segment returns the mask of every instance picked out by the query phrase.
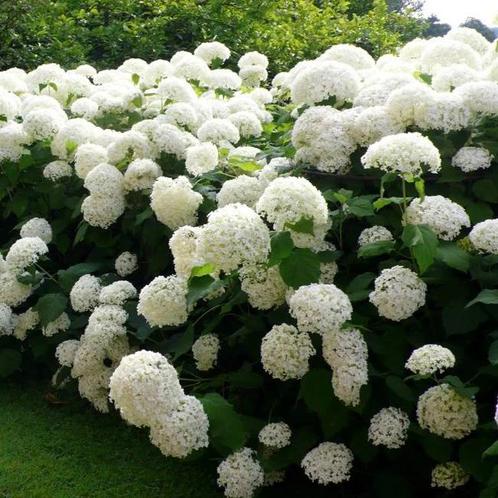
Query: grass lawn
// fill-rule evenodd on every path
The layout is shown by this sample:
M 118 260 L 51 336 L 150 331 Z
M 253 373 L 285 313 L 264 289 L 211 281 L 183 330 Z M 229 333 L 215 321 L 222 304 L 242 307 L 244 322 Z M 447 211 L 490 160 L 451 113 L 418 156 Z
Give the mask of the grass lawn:
M 0 386 L 0 498 L 202 498 L 211 498 L 224 496 L 216 487 L 216 462 L 196 461 L 187 462 L 166 458 L 149 442 L 147 431 L 128 426 L 116 415 L 106 415 L 98 414 L 82 401 L 77 400 L 61 405 L 51 404 L 45 399 L 46 385 L 25 385 L 3 382 Z

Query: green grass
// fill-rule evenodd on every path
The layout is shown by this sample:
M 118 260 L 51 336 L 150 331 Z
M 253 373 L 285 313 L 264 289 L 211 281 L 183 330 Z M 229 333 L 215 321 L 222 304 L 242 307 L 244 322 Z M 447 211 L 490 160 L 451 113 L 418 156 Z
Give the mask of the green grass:
M 164 457 L 148 440 L 147 431 L 128 426 L 116 415 L 106 415 L 98 414 L 83 402 L 75 400 L 63 405 L 53 405 L 45 399 L 46 385 L 35 386 L 4 383 L 0 388 L 0 498 L 211 498 L 223 496 L 216 488 L 216 462 L 201 460 L 186 462 Z

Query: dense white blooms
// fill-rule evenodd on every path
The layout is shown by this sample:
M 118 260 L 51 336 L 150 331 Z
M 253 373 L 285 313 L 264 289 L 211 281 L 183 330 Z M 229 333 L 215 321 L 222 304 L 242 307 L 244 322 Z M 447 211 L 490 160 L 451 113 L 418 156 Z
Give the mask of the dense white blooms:
M 134 286 L 129 282 L 125 280 L 119 280 L 121 281 L 116 281 L 102 288 L 99 295 L 99 304 L 118 305 L 123 305 L 127 300 L 132 299 L 136 296 L 137 292 Z
M 140 427 L 150 425 L 159 420 L 161 416 L 172 412 L 180 407 L 184 394 L 179 382 L 177 372 L 164 356 L 159 353 L 142 350 L 124 357 L 110 379 L 110 398 L 119 410 L 123 418 L 129 423 Z
M 0 117 L 3 118 L 2 121 L 9 121 L 14 120 L 16 116 L 20 113 L 21 100 L 14 94 L 6 91 L 1 88 L 1 73 L 0 76 Z
M 214 69 L 205 77 L 204 82 L 205 85 L 212 89 L 235 90 L 239 90 L 242 84 L 242 80 L 240 76 L 236 73 L 228 69 Z
M 462 467 L 458 462 L 446 462 L 435 466 L 431 474 L 431 487 L 443 488 L 448 490 L 452 490 L 464 485 L 470 480 L 470 476 Z
M 412 200 L 406 210 L 406 221 L 411 224 L 424 224 L 429 226 L 440 239 L 450 241 L 456 238 L 464 227 L 470 227 L 470 219 L 463 207 L 456 203 L 440 195 L 434 196 L 425 196 L 423 201 L 418 198 Z
M 260 464 L 255 457 L 255 453 L 252 449 L 245 447 L 233 453 L 220 463 L 217 469 L 218 477 L 217 484 L 224 488 L 224 495 L 228 498 L 251 498 L 255 490 L 264 484 L 264 473 Z
M 12 121 L 0 128 L 0 163 L 6 160 L 17 162 L 21 157 L 25 151 L 25 146 L 28 142 L 28 138 L 21 124 Z
M 54 182 L 64 178 L 72 176 L 73 172 L 72 167 L 66 162 L 61 160 L 57 160 L 51 162 L 47 164 L 43 170 L 43 176 L 48 179 Z
M 23 130 L 26 134 L 30 143 L 36 141 L 50 139 L 56 135 L 63 126 L 67 120 L 67 116 L 62 110 L 56 109 L 36 109 L 29 112 L 23 119 Z
M 0 274 L 0 302 L 12 307 L 17 306 L 27 300 L 32 291 L 32 287 L 30 285 L 24 284 L 18 281 L 15 273 L 8 271 L 2 271 Z
M 420 64 L 422 72 L 432 74 L 442 67 L 448 66 L 452 64 L 465 64 L 474 69 L 479 69 L 481 64 L 479 54 L 466 44 L 458 41 L 442 38 L 437 38 L 430 43 L 428 43 L 422 52 L 420 60 Z
M 498 114 L 498 82 L 486 81 L 471 81 L 460 86 L 453 92 L 462 98 L 466 106 L 474 113 L 486 115 L 494 115 Z
M 411 270 L 402 266 L 396 266 L 382 270 L 381 274 L 375 279 L 375 286 L 369 297 L 370 302 L 376 307 L 379 315 L 393 321 L 400 321 L 410 317 L 421 307 L 425 304 L 427 285 Z
M 310 182 L 304 178 L 288 177 L 279 177 L 272 181 L 266 188 L 256 204 L 256 210 L 271 223 L 276 231 L 289 230 L 297 247 L 308 247 L 314 245 L 316 241 L 315 237 L 320 235 L 320 230 L 327 226 L 328 220 L 328 210 L 326 201 L 320 191 Z M 309 219 L 313 222 L 314 235 L 299 233 L 293 230 L 288 225 L 299 221 L 304 218 Z
M 353 458 L 353 453 L 345 445 L 331 442 L 324 442 L 319 445 L 307 453 L 301 462 L 301 466 L 309 479 L 320 484 L 325 485 L 332 483 L 336 484 L 350 479 L 350 472 L 352 468 Z
M 264 426 L 259 433 L 258 436 L 259 441 L 267 447 L 280 449 L 290 445 L 291 441 L 291 437 L 292 433 L 289 425 L 283 422 L 279 422 L 275 423 L 270 423 Z
M 129 164 L 124 175 L 124 184 L 123 184 L 125 191 L 137 191 L 150 189 L 156 180 L 161 174 L 161 169 L 157 163 L 149 159 L 136 159 Z
M 164 455 L 179 458 L 184 458 L 193 451 L 209 446 L 208 430 L 209 428 L 209 421 L 201 403 L 198 399 L 192 396 L 184 396 L 179 405 L 174 411 L 159 414 L 151 424 L 150 438 L 152 443 L 157 446 Z M 157 406 L 153 409 L 157 410 Z
M 270 245 L 270 231 L 258 214 L 248 207 L 241 204 L 230 204 L 214 211 L 209 214 L 208 221 L 199 236 L 199 251 L 205 261 L 214 265 L 216 269 L 226 272 L 231 272 L 243 264 L 253 264 L 266 261 Z
M 187 320 L 188 316 L 186 296 L 187 292 L 187 280 L 174 275 L 168 277 L 158 276 L 147 285 L 143 287 L 140 293 L 137 309 L 138 314 L 143 315 L 149 324 L 149 325 L 162 327 L 172 325 L 179 325 L 183 323 Z
M 385 99 L 385 105 L 388 112 L 395 121 L 400 123 L 406 127 L 416 124 L 417 116 L 426 116 L 428 106 L 433 105 L 435 97 L 435 92 L 428 86 L 419 82 L 413 82 L 408 84 L 404 84 L 399 87 L 392 90 Z
M 486 169 L 490 167 L 493 157 L 487 149 L 480 147 L 465 146 L 459 149 L 452 159 L 452 165 L 460 169 L 464 172 L 472 172 L 481 169 Z
M 5 259 L 8 269 L 14 273 L 19 274 L 38 261 L 41 256 L 48 253 L 48 248 L 45 242 L 38 236 L 32 237 L 23 237 L 12 244 Z
M 39 323 L 39 316 L 38 312 L 30 308 L 28 310 L 14 317 L 13 318 L 15 325 L 13 332 L 13 335 L 18 339 L 22 341 L 27 337 L 27 332 L 35 328 Z
M 394 172 L 402 175 L 412 174 L 419 177 L 426 170 L 432 173 L 437 173 L 441 167 L 441 158 L 438 150 L 427 137 L 415 132 L 416 133 L 404 133 L 392 135 L 384 137 L 377 142 L 369 146 L 368 150 L 361 158 L 362 163 L 365 168 L 377 168 L 387 172 Z
M 488 219 L 475 225 L 469 234 L 469 239 L 472 244 L 478 251 L 483 253 L 498 254 L 498 219 Z
M 358 144 L 362 146 L 367 146 L 377 141 L 386 135 L 390 135 L 404 131 L 402 125 L 396 122 L 388 112 L 386 107 L 381 106 L 368 107 L 361 111 L 354 121 L 354 126 L 352 130 L 353 137 Z
M 20 232 L 21 238 L 30 237 L 37 237 L 47 244 L 51 243 L 52 237 L 52 229 L 50 225 L 47 220 L 43 218 L 38 218 L 36 217 L 31 219 L 22 225 Z
M 205 262 L 199 253 L 198 248 L 198 240 L 199 236 L 202 231 L 202 227 L 193 227 L 185 225 L 174 232 L 169 241 L 169 246 L 173 255 L 175 271 L 178 276 L 189 278 L 193 267 L 202 266 Z
M 398 449 L 405 445 L 410 421 L 408 415 L 400 409 L 393 407 L 388 407 L 381 410 L 371 418 L 368 433 L 368 438 L 371 443 L 376 446 L 382 445 L 390 449 Z
M 56 349 L 55 354 L 58 361 L 61 366 L 72 367 L 76 353 L 80 345 L 80 341 L 72 339 L 73 340 L 67 340 L 59 344 Z
M 203 142 L 211 142 L 216 145 L 222 145 L 226 143 L 236 144 L 240 139 L 239 129 L 228 119 L 218 118 L 214 118 L 206 121 L 201 125 L 197 132 L 197 137 Z
M 328 60 L 331 60 L 349 65 L 357 70 L 365 70 L 374 68 L 375 62 L 371 55 L 365 50 L 352 44 L 338 44 L 331 47 L 324 52 L 321 58 Z
M 122 277 L 126 277 L 136 271 L 138 267 L 137 261 L 137 257 L 135 254 L 125 251 L 118 256 L 115 261 L 115 268 L 118 275 Z
M 198 176 L 215 169 L 218 164 L 218 149 L 214 144 L 208 142 L 190 146 L 186 151 L 186 168 L 189 173 L 194 176 Z
M 256 51 L 251 51 L 253 52 L 248 52 L 242 55 L 238 61 L 238 68 L 242 68 L 255 65 L 258 66 L 262 66 L 265 68 L 267 68 L 269 64 L 268 58 L 263 54 Z
M 458 41 L 467 44 L 477 52 L 482 55 L 484 55 L 490 46 L 490 42 L 480 33 L 474 29 L 466 27 L 458 27 L 450 30 L 445 36 L 445 38 Z
M 66 331 L 69 327 L 71 323 L 70 319 L 67 313 L 63 312 L 54 320 L 48 323 L 46 326 L 42 328 L 42 332 L 46 337 L 50 337 L 60 332 Z
M 233 179 L 224 182 L 216 197 L 218 205 L 218 207 L 223 207 L 229 204 L 239 203 L 244 204 L 254 209 L 258 201 L 264 190 L 264 185 L 256 178 L 245 175 L 241 175 Z
M 291 85 L 291 97 L 293 102 L 297 104 L 307 104 L 311 105 L 326 101 L 332 97 L 340 105 L 348 101 L 352 101 L 358 92 L 360 84 L 359 78 L 354 69 L 347 65 L 340 62 L 318 60 L 310 64 L 299 73 Z
M 437 130 L 441 130 L 447 133 L 468 127 L 470 120 L 471 114 L 463 100 L 459 95 L 452 93 L 439 93 L 434 96 L 433 100 L 415 111 L 414 121 L 417 126 L 424 130 L 432 129 Z
M 87 274 L 79 278 L 70 291 L 70 300 L 73 310 L 80 312 L 92 311 L 98 303 L 101 289 L 100 281 L 97 277 Z
M 257 137 L 261 136 L 263 129 L 261 123 L 258 118 L 253 112 L 249 111 L 240 111 L 230 115 L 228 118 L 237 128 L 241 137 L 245 138 L 252 137 Z
M 248 296 L 248 300 L 252 307 L 262 310 L 267 310 L 281 305 L 285 302 L 285 298 L 288 287 L 284 282 L 279 271 L 278 266 L 273 266 L 268 268 L 263 264 L 257 265 L 246 265 L 241 268 L 239 274 L 241 284 L 241 288 Z
M 427 376 L 437 373 L 441 374 L 446 370 L 453 367 L 455 364 L 455 357 L 451 351 L 451 350 L 436 344 L 428 344 L 418 348 L 412 352 L 405 365 L 406 368 L 415 374 Z
M 107 163 L 108 161 L 107 149 L 100 145 L 91 143 L 87 143 L 79 146 L 76 151 L 75 156 L 75 172 L 80 179 L 85 179 L 89 172 L 101 163 Z
M 196 368 L 201 371 L 206 371 L 211 369 L 216 365 L 220 346 L 220 342 L 217 336 L 213 334 L 206 334 L 199 337 L 192 345 L 192 351 L 194 359 L 196 363 Z
M 194 51 L 194 55 L 201 58 L 209 64 L 218 59 L 221 61 L 227 60 L 230 56 L 230 51 L 228 47 L 221 43 L 216 41 L 211 42 L 206 42 L 199 45 Z
M 261 359 L 264 370 L 270 374 L 273 378 L 281 380 L 298 379 L 302 378 L 307 372 L 309 368 L 309 358 L 315 354 L 315 350 L 312 344 L 310 336 L 305 332 L 301 332 L 292 325 L 284 324 L 274 326 L 263 338 L 261 346 Z
M 344 323 L 351 318 L 352 312 L 352 305 L 347 295 L 333 284 L 311 284 L 306 286 L 302 286 L 296 290 L 289 300 L 289 306 L 291 315 L 297 320 L 297 325 L 299 330 L 304 332 L 317 333 L 321 335 L 330 332 L 339 330 Z
M 449 92 L 458 87 L 468 82 L 480 79 L 478 72 L 464 64 L 455 64 L 439 69 L 433 76 L 431 86 L 436 90 L 442 92 Z
M 330 331 L 324 334 L 322 346 L 323 350 L 323 357 L 330 366 L 333 372 L 332 383 L 335 395 L 348 406 L 357 406 L 360 401 L 360 396 L 361 386 L 368 384 L 368 351 L 366 343 L 360 331 L 352 328 Z
M 184 225 L 195 225 L 197 218 L 197 211 L 203 199 L 201 194 L 193 190 L 190 182 L 187 177 L 181 176 L 175 179 L 167 177 L 159 177 L 153 185 L 151 196 L 151 207 L 159 221 L 173 230 Z
M 392 233 L 386 228 L 380 225 L 376 225 L 371 227 L 364 229 L 360 234 L 358 238 L 358 244 L 360 247 L 368 244 L 385 241 L 392 241 L 393 237 Z
M 8 335 L 12 334 L 15 324 L 15 323 L 12 311 L 10 307 L 3 303 L 0 303 L 0 335 Z
M 458 393 L 448 384 L 442 384 L 430 388 L 419 397 L 417 404 L 417 415 L 418 421 L 421 427 L 428 430 L 432 433 L 448 439 L 462 439 L 476 429 L 478 423 L 478 419 L 475 401 L 464 396 Z
M 70 108 L 72 114 L 76 116 L 81 118 L 90 119 L 94 118 L 97 114 L 99 110 L 99 105 L 95 101 L 85 97 L 76 100 L 72 103 Z
M 107 149 L 109 163 L 117 164 L 123 160 L 145 158 L 149 153 L 149 141 L 145 135 L 137 131 L 130 130 L 121 134 Z

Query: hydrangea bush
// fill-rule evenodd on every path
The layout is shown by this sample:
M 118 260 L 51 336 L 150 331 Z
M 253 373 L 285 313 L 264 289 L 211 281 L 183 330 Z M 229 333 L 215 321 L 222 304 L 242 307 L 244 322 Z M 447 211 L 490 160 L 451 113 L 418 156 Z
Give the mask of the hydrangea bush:
M 201 44 L 194 53 L 178 52 L 168 61 L 126 60 L 119 68 L 98 71 L 86 64 L 70 71 L 49 63 L 27 73 L 15 68 L 0 73 L 0 195 L 2 221 L 0 271 L 0 376 L 51 372 L 56 389 L 75 389 L 101 413 L 116 409 L 127 423 L 143 428 L 164 455 L 179 458 L 213 456 L 218 459 L 217 482 L 227 497 L 277 496 L 299 488 L 313 496 L 394 497 L 440 496 L 452 489 L 456 496 L 494 497 L 498 491 L 498 447 L 494 417 L 498 375 L 498 165 L 498 50 L 475 31 L 459 27 L 442 38 L 418 39 L 376 60 L 357 46 L 335 45 L 313 61 L 302 61 L 267 83 L 267 57 L 252 51 L 238 58 L 238 73 L 223 67 L 231 51 L 219 42 Z

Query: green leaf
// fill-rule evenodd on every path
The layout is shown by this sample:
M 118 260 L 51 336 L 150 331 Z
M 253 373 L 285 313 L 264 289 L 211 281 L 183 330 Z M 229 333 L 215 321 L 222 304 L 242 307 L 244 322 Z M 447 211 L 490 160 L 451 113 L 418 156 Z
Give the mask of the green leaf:
M 384 241 L 379 241 L 370 243 L 359 247 L 358 252 L 358 258 L 368 258 L 390 253 L 394 250 L 395 242 L 391 240 Z
M 69 292 L 76 281 L 82 276 L 86 274 L 90 274 L 96 272 L 100 270 L 105 266 L 105 262 L 96 262 L 80 263 L 72 266 L 64 270 L 59 270 L 57 273 L 59 283 L 63 288 L 67 292 Z
M 248 433 L 242 418 L 234 409 L 232 405 L 217 393 L 209 393 L 199 398 L 203 406 L 209 420 L 209 436 L 210 442 L 216 451 L 224 455 L 231 453 L 236 450 L 242 448 L 246 442 L 248 437 Z
M 412 390 L 408 386 L 401 378 L 391 375 L 386 378 L 386 384 L 388 388 L 400 398 L 404 400 L 409 402 L 413 402 L 416 398 L 416 397 Z
M 481 179 L 474 183 L 472 190 L 477 198 L 486 202 L 494 203 L 498 203 L 498 187 L 496 184 L 496 182 L 490 179 Z
M 465 306 L 467 308 L 477 303 L 488 304 L 498 304 L 498 289 L 484 289 L 472 300 Z
M 375 214 L 373 206 L 371 201 L 368 197 L 362 196 L 364 197 L 355 197 L 348 200 L 347 203 L 348 209 L 350 213 L 358 217 L 365 217 L 372 216 Z
M 283 232 L 278 232 L 273 234 L 271 238 L 271 248 L 268 265 L 273 266 L 280 263 L 284 259 L 288 257 L 292 252 L 294 245 L 290 234 L 287 230 Z
M 176 360 L 183 355 L 187 353 L 191 350 L 194 339 L 194 328 L 192 324 L 189 324 L 187 328 L 182 332 L 174 335 L 168 340 L 164 349 L 168 352 L 173 354 L 173 360 Z
M 148 206 L 147 208 L 136 216 L 135 222 L 135 226 L 139 226 L 140 225 L 146 220 L 152 217 L 153 213 L 152 209 Z
M 38 312 L 41 324 L 44 326 L 56 319 L 65 311 L 68 301 L 67 297 L 65 295 L 58 293 L 45 294 L 40 298 L 34 307 L 34 309 Z
M 70 155 L 75 152 L 78 146 L 78 143 L 73 140 L 67 140 L 65 143 L 66 150 L 69 155 Z
M 79 226 L 76 233 L 73 243 L 73 247 L 75 246 L 80 242 L 84 240 L 87 231 L 89 227 L 89 224 L 85 222 L 82 222 Z
M 370 292 L 368 288 L 371 282 L 375 279 L 376 275 L 373 273 L 364 273 L 355 277 L 348 285 L 345 290 L 351 302 L 355 302 L 363 300 L 367 298 Z
M 471 399 L 473 399 L 479 390 L 479 387 L 466 386 L 457 376 L 451 375 L 443 377 L 442 381 L 448 384 L 459 394 L 464 397 Z
M 280 263 L 279 268 L 280 274 L 285 283 L 289 286 L 295 289 L 299 288 L 301 286 L 318 282 L 320 277 L 320 260 L 318 256 L 309 249 L 295 248 L 291 254 Z
M 483 453 L 483 457 L 487 457 L 498 456 L 498 441 L 495 441 L 492 445 L 487 448 Z
M 22 362 L 22 356 L 20 352 L 16 350 L 12 349 L 4 348 L 6 349 L 0 349 L 0 377 L 4 378 L 10 375 L 19 370 Z
M 419 268 L 420 273 L 424 273 L 432 264 L 437 254 L 438 240 L 436 236 L 428 226 L 424 225 L 415 225 L 407 224 L 404 229 L 401 238 L 406 247 L 410 248 Z
M 191 277 L 188 282 L 187 303 L 189 307 L 196 303 L 199 300 L 205 297 L 212 292 L 220 288 L 224 284 L 220 279 L 215 279 L 209 275 L 205 275 L 197 277 Z
M 394 197 L 384 198 L 382 197 L 373 202 L 373 206 L 376 211 L 377 211 L 388 205 L 393 204 L 399 205 L 403 204 L 404 198 L 402 197 Z M 409 201 L 408 200 L 412 198 L 407 198 L 407 202 Z
M 448 266 L 462 272 L 466 272 L 469 270 L 470 262 L 470 254 L 455 244 L 453 243 L 445 243 L 438 246 L 436 254 L 436 259 L 442 262 Z
M 201 277 L 207 275 L 209 275 L 214 272 L 215 269 L 213 264 L 209 263 L 199 266 L 193 267 L 191 271 L 191 277 Z
M 420 179 L 416 179 L 414 184 L 417 192 L 421 201 L 423 201 L 425 197 L 425 184 L 423 179 L 419 178 Z
M 136 73 L 133 73 L 131 76 L 132 81 L 134 85 L 138 85 L 138 84 L 140 80 L 140 75 Z
M 489 362 L 493 365 L 498 365 L 498 340 L 495 340 L 490 346 L 489 350 L 488 355 Z
M 307 234 L 314 235 L 314 225 L 313 218 L 309 217 L 302 216 L 298 221 L 294 223 L 290 222 L 285 223 L 284 227 L 291 230 L 295 232 Z

